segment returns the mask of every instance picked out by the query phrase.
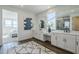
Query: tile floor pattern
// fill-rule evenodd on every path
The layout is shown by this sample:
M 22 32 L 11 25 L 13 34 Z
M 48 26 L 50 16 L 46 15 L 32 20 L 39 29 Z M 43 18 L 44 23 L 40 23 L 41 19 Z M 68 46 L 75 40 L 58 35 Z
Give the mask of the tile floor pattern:
M 19 46 L 14 46 L 6 50 L 8 51 L 5 53 L 10 54 L 56 54 L 56 53 L 52 51 L 47 48 L 46 48 L 43 46 L 33 41 L 28 42 L 23 44 L 17 45 Z

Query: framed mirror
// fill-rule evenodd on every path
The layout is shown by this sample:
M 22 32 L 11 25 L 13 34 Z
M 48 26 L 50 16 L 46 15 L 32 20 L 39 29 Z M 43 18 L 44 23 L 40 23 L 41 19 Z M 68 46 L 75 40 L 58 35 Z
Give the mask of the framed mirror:
M 57 18 L 56 23 L 56 30 L 64 30 L 64 22 L 63 18 Z
M 66 16 L 58 18 L 57 17 L 56 24 L 56 29 L 59 30 L 66 30 L 70 31 L 70 16 Z

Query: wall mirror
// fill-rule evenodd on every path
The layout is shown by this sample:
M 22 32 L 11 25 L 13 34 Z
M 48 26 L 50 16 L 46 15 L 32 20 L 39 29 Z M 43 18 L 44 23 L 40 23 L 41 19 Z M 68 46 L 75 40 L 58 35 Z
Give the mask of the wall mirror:
M 64 22 L 63 18 L 57 18 L 56 23 L 56 30 L 64 30 Z
M 56 23 L 56 29 L 59 30 L 66 30 L 64 29 L 70 30 L 70 17 L 68 16 L 63 16 L 65 17 L 61 17 L 57 18 Z

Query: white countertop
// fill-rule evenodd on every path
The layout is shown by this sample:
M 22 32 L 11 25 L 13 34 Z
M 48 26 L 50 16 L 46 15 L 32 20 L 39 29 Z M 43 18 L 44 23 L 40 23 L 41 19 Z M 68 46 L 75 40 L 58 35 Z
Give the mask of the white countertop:
M 49 33 L 49 32 L 44 31 L 43 33 L 48 35 L 52 35 L 54 33 L 59 33 L 71 35 L 79 35 L 79 31 L 75 31 L 65 32 L 62 30 L 55 30 L 57 31 L 53 31 Z

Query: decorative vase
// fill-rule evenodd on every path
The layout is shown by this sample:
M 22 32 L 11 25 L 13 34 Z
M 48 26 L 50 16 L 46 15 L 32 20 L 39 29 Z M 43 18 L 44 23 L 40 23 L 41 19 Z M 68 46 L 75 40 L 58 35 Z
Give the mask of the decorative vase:
M 51 32 L 51 28 L 49 26 L 48 30 L 49 34 Z

